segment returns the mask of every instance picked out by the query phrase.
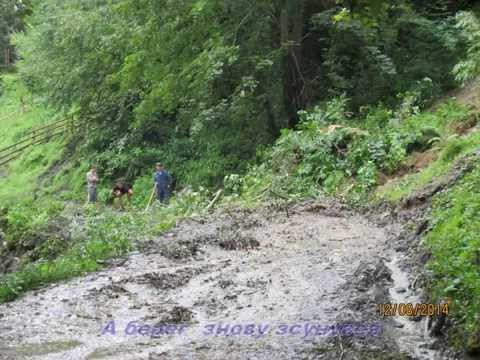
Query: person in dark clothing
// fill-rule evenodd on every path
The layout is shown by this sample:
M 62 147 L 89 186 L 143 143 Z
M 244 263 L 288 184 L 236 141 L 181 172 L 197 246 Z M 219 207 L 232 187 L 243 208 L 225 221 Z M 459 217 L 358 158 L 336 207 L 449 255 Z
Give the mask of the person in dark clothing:
M 172 183 L 172 178 L 168 172 L 164 169 L 162 164 L 158 163 L 156 165 L 156 171 L 154 175 L 154 183 L 155 181 L 157 199 L 161 202 L 167 204 L 169 199 L 171 183 Z
M 115 184 L 115 185 L 112 190 L 112 194 L 114 199 L 114 205 L 115 203 L 115 199 L 117 203 L 116 207 L 121 209 L 124 210 L 123 199 L 123 198 L 126 194 L 128 201 L 129 205 L 131 205 L 131 199 L 133 195 L 133 189 L 132 185 L 125 182 L 120 181 Z

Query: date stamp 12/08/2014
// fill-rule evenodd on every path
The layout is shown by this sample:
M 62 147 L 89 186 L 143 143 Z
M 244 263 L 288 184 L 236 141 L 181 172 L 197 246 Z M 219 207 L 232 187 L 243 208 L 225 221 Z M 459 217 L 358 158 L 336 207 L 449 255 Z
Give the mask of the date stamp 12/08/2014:
M 381 317 L 396 316 L 418 317 L 435 316 L 445 316 L 449 315 L 449 304 L 447 303 L 442 304 L 424 303 L 385 303 L 383 304 L 377 304 L 377 311 Z

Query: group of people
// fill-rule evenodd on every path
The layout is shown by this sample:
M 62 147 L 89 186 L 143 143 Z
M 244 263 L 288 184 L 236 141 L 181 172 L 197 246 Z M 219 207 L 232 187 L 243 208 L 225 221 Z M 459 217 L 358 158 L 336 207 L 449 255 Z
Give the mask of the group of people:
M 157 163 L 155 167 L 154 180 L 155 191 L 157 200 L 164 204 L 168 203 L 169 198 L 172 187 L 172 176 L 166 171 L 161 163 Z M 115 206 L 124 209 L 123 199 L 126 197 L 130 205 L 134 192 L 133 191 L 133 186 L 129 183 L 119 179 L 114 185 L 111 192 L 111 197 Z M 87 198 L 89 203 L 93 203 L 97 202 L 97 186 L 99 182 L 99 178 L 96 165 L 92 165 L 90 170 L 87 173 Z

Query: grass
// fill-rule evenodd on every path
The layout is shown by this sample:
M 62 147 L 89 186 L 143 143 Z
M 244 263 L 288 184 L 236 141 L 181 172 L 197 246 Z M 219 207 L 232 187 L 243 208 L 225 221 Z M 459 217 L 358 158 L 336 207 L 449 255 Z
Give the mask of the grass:
M 467 119 L 471 114 L 464 108 L 458 108 L 448 103 L 435 114 L 428 113 L 413 119 L 419 119 L 419 124 L 432 127 L 437 129 L 441 135 L 438 141 L 435 145 L 435 149 L 439 154 L 438 159 L 434 161 L 427 167 L 421 171 L 416 173 L 412 173 L 397 179 L 395 179 L 382 186 L 378 187 L 375 192 L 375 198 L 378 200 L 387 200 L 393 202 L 397 202 L 412 194 L 416 191 L 424 187 L 436 179 L 447 174 L 455 162 L 455 160 L 476 150 L 480 147 L 480 132 L 474 131 L 465 136 L 458 136 L 453 133 L 452 124 L 458 123 L 463 119 Z
M 426 168 L 419 172 L 407 175 L 401 178 L 389 182 L 383 186 L 376 189 L 376 196 L 377 200 L 387 200 L 393 202 L 398 202 L 437 179 L 447 174 L 459 157 L 466 155 L 476 150 L 480 147 L 480 132 L 475 132 L 468 136 L 463 138 L 453 138 L 444 143 L 438 151 L 440 152 L 439 158 L 433 162 Z
M 106 260 L 124 256 L 135 247 L 135 240 L 150 236 L 156 236 L 172 228 L 178 219 L 182 216 L 176 202 L 169 207 L 154 207 L 153 211 L 145 214 L 140 213 L 137 209 L 119 213 L 103 206 L 89 205 L 84 208 L 87 223 L 84 229 L 74 235 L 74 240 L 64 251 L 51 260 L 42 259 L 32 263 L 27 263 L 17 271 L 9 274 L 0 279 L 0 303 L 13 300 L 26 291 L 40 287 L 50 283 L 56 282 L 100 270 Z
M 132 245 L 130 238 L 131 234 L 135 233 L 141 226 L 138 222 L 134 222 L 129 215 L 117 216 L 105 212 L 102 216 L 90 217 L 85 236 L 85 240 L 77 243 L 60 256 L 50 261 L 41 261 L 25 265 L 20 271 L 9 274 L 0 280 L 0 302 L 12 301 L 25 291 L 36 288 L 49 283 L 56 282 L 98 270 L 102 267 L 101 262 L 111 258 L 123 256 L 131 249 Z
M 185 191 L 171 200 L 170 206 L 153 205 L 151 211 L 146 213 L 142 211 L 144 203 L 138 200 L 138 204 L 133 204 L 127 211 L 119 213 L 101 204 L 81 206 L 77 204 L 70 205 L 77 213 L 81 212 L 87 221 L 85 228 L 74 234 L 72 244 L 61 249 L 55 241 L 51 243 L 52 249 L 42 248 L 43 253 L 55 254 L 53 259 L 44 259 L 31 263 L 26 263 L 17 271 L 9 274 L 0 279 L 0 303 L 14 300 L 24 292 L 52 283 L 100 270 L 106 260 L 125 256 L 131 250 L 136 247 L 136 242 L 146 238 L 158 236 L 164 232 L 170 230 L 180 219 L 204 212 L 210 194 L 206 191 L 202 192 Z M 18 243 L 26 231 L 30 231 L 38 226 L 44 225 L 49 218 L 48 214 L 39 217 L 36 224 L 28 221 L 25 217 L 28 213 L 24 208 L 9 213 L 13 240 Z M 63 216 L 69 210 L 61 209 Z M 61 211 L 57 208 L 55 214 Z M 14 224 L 18 224 L 18 230 Z
M 478 235 L 480 231 L 480 162 L 477 161 L 475 169 L 456 185 L 435 199 L 433 213 L 434 225 L 433 230 L 426 236 L 426 244 L 431 249 L 433 258 L 429 265 L 435 275 L 435 281 L 430 284 L 430 291 L 434 296 L 435 300 L 439 301 L 449 297 L 453 302 L 452 311 L 455 318 L 460 320 L 462 326 L 455 327 L 452 331 L 459 347 L 466 344 L 470 348 L 480 348 L 480 342 L 480 314 L 480 239 Z
M 13 143 L 20 135 L 33 126 L 37 126 L 54 119 L 55 112 L 40 103 L 40 99 L 32 97 L 22 83 L 20 82 L 15 74 L 2 74 L 1 77 L 0 89 L 1 87 L 0 98 L 0 119 L 1 123 L 0 132 L 0 147 L 8 146 Z M 24 109 L 22 106 L 22 99 L 25 104 Z
M 0 97 L 0 148 L 14 144 L 22 134 L 32 127 L 37 126 L 54 119 L 54 113 L 29 95 L 27 89 L 19 82 L 15 74 L 3 74 L 1 78 L 2 95 Z M 5 166 L 0 173 L 0 197 L 2 205 L 14 204 L 33 198 L 34 191 L 37 186 L 37 179 L 62 153 L 63 145 L 62 138 L 27 150 L 21 157 Z M 21 99 L 24 99 L 26 106 L 22 108 Z

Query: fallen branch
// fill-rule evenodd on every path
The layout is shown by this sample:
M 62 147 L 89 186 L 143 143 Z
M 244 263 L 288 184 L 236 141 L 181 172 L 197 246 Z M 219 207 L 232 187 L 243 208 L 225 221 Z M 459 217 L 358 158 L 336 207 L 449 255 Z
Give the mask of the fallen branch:
M 270 192 L 274 195 L 280 198 L 288 201 L 289 200 L 291 199 L 289 197 L 282 194 L 280 194 L 271 189 L 270 188 Z
M 219 189 L 221 190 L 218 190 L 213 199 L 207 206 L 205 209 L 208 211 L 209 210 L 217 203 L 223 193 L 223 189 Z
M 266 192 L 267 192 L 271 189 L 271 185 L 268 186 L 263 190 L 255 197 L 254 196 L 253 200 L 257 200 L 263 196 L 264 196 Z

